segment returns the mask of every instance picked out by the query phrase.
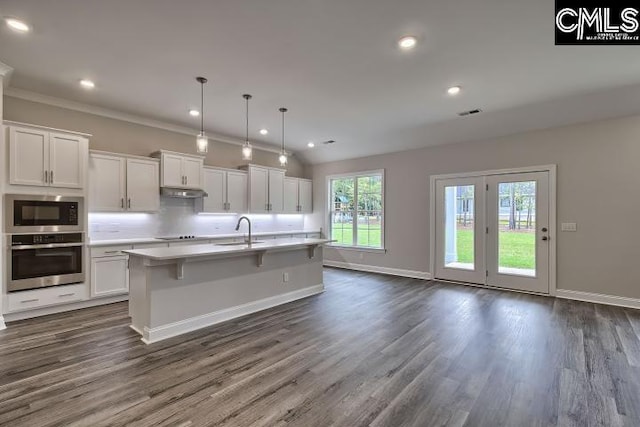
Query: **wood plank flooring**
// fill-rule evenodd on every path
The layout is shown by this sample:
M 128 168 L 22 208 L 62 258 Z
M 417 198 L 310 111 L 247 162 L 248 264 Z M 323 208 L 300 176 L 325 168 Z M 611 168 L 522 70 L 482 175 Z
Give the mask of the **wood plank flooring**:
M 5 426 L 507 426 L 640 426 L 640 312 L 613 307 L 469 287 L 333 269 L 325 269 L 326 293 L 145 347 L 128 325 L 127 304 L 122 303 L 11 323 L 6 331 L 0 331 L 0 425 Z

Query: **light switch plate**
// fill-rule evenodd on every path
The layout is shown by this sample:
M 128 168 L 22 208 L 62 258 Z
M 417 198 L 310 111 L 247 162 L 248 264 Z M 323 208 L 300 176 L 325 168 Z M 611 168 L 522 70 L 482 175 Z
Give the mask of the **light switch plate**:
M 577 224 L 575 223 L 562 223 L 561 226 L 561 230 L 564 232 L 576 232 L 577 230 Z

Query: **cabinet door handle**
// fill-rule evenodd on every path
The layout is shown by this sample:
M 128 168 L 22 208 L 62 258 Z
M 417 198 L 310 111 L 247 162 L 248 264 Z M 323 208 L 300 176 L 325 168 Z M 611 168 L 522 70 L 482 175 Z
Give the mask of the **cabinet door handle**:
M 33 299 L 31 299 L 19 301 L 22 303 L 25 303 L 36 302 L 40 300 L 37 298 Z
M 58 295 L 58 297 L 63 298 L 63 297 L 67 297 L 75 295 L 75 293 L 68 293 L 66 294 L 62 294 Z
M 185 176 L 185 184 L 188 185 L 188 176 Z
M 48 171 L 44 171 L 44 182 L 47 183 L 48 183 Z
M 128 206 L 127 206 L 130 210 L 131 206 L 131 198 L 128 198 Z
M 50 171 L 50 183 L 53 184 L 54 182 L 54 176 L 53 171 Z
M 121 254 L 121 251 L 119 250 L 113 250 L 109 251 L 104 251 L 104 254 Z
M 121 208 L 124 209 L 124 198 L 121 198 Z

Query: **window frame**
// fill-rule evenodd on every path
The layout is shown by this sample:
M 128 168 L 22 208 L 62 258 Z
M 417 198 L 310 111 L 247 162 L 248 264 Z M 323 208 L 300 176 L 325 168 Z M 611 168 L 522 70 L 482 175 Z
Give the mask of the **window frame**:
M 332 194 L 332 181 L 336 179 L 342 179 L 349 178 L 354 180 L 354 217 L 352 231 L 354 245 L 346 245 L 335 242 L 327 243 L 330 247 L 347 250 L 354 250 L 366 252 L 386 252 L 385 236 L 386 222 L 386 211 L 385 190 L 386 184 L 385 173 L 385 169 L 378 169 L 376 170 L 371 170 L 348 173 L 330 175 L 326 176 L 327 201 L 326 208 L 327 209 L 326 228 L 328 231 L 328 236 L 331 238 L 333 232 L 332 227 L 332 214 L 335 210 Z M 381 216 L 381 246 L 379 247 L 357 245 L 357 221 L 359 209 L 358 208 L 358 178 L 371 176 L 374 175 L 381 175 L 381 199 L 382 203 Z

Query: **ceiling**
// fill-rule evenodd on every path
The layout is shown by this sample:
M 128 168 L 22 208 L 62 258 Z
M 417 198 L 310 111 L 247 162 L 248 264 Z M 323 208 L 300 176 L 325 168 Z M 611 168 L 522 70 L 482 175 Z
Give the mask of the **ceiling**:
M 640 58 L 635 47 L 554 47 L 554 0 L 268 0 L 59 0 L 48 2 L 33 0 L 1 0 L 0 15 L 20 17 L 34 28 L 30 34 L 15 34 L 3 25 L 0 31 L 0 60 L 14 68 L 10 87 L 126 112 L 193 128 L 195 134 L 200 122 L 186 114 L 189 108 L 199 106 L 199 87 L 194 78 L 198 75 L 206 76 L 205 129 L 222 135 L 243 138 L 245 130 L 243 93 L 251 93 L 251 139 L 277 145 L 280 140 L 280 106 L 287 106 L 287 147 L 306 162 L 316 163 L 446 143 L 489 138 L 512 133 L 640 112 Z M 409 52 L 398 49 L 396 41 L 405 34 L 418 36 L 418 46 Z M 90 92 L 79 87 L 81 77 L 96 81 L 96 88 Z M 447 87 L 460 84 L 464 91 L 456 97 L 447 96 Z M 458 112 L 481 107 L 482 114 L 458 118 Z M 257 133 L 263 126 L 271 131 L 266 137 Z M 338 141 L 331 146 L 319 143 L 330 138 Z M 316 148 L 307 149 L 307 141 L 316 141 Z

